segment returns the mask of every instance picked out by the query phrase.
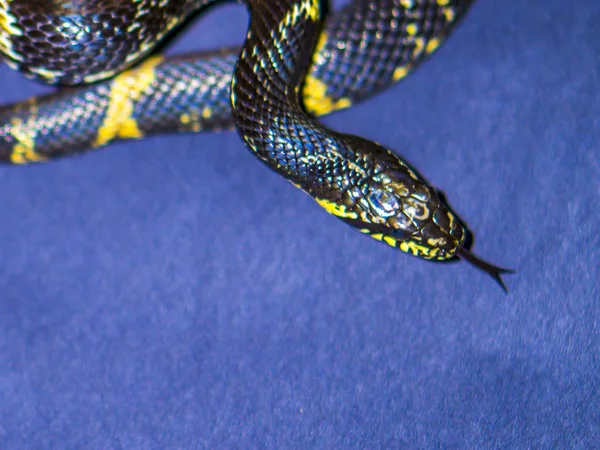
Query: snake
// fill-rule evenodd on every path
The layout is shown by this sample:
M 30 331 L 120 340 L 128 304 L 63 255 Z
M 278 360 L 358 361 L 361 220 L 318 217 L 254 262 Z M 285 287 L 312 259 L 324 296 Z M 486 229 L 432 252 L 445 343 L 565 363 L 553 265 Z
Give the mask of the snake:
M 0 51 L 7 64 L 29 78 L 57 87 L 52 93 L 0 107 L 0 162 L 24 166 L 102 148 L 118 140 L 140 139 L 154 134 L 234 130 L 257 160 L 308 195 L 326 211 L 368 237 L 416 257 L 434 261 L 466 260 L 491 276 L 507 292 L 501 275 L 514 272 L 485 262 L 468 250 L 468 229 L 435 189 L 398 154 L 374 141 L 328 128 L 318 118 L 349 107 L 405 78 L 443 44 L 468 11 L 474 0 L 354 0 L 330 14 L 320 0 L 239 0 L 249 10 L 249 23 L 243 46 L 165 57 L 155 49 L 216 0 L 0 0 Z

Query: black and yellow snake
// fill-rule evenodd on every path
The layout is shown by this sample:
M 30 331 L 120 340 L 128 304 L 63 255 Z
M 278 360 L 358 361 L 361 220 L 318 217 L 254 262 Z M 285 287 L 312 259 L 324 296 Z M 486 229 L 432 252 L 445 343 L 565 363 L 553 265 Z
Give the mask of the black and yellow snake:
M 243 0 L 250 11 L 250 24 L 243 48 L 170 58 L 152 56 L 142 61 L 163 38 L 191 15 L 217 0 L 0 0 L 0 49 L 10 65 L 31 77 L 56 85 L 83 85 L 61 89 L 50 95 L 3 107 L 0 111 L 0 160 L 16 164 L 45 161 L 62 155 L 102 147 L 118 139 L 140 138 L 155 133 L 213 130 L 235 127 L 247 147 L 266 165 L 315 199 L 324 209 L 370 237 L 419 257 L 436 261 L 462 257 L 489 273 L 504 287 L 500 274 L 509 272 L 478 259 L 465 249 L 466 231 L 455 214 L 441 201 L 438 193 L 394 153 L 371 141 L 327 129 L 314 118 L 344 108 L 405 77 L 414 67 L 437 48 L 470 6 L 471 0 L 357 0 L 324 19 L 320 0 Z

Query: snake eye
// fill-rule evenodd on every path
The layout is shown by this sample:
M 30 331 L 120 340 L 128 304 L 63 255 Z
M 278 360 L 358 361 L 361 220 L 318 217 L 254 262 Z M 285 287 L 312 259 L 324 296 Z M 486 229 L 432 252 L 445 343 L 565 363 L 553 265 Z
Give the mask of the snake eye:
M 369 194 L 368 199 L 370 206 L 374 213 L 381 217 L 386 218 L 394 215 L 400 206 L 398 201 L 395 196 L 385 191 L 377 190 Z

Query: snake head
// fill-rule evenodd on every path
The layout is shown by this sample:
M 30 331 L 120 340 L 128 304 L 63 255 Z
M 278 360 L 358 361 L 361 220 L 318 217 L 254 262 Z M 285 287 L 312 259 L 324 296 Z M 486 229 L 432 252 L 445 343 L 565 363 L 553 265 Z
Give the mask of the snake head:
M 411 254 L 425 259 L 442 261 L 458 257 L 469 262 L 490 275 L 507 292 L 502 275 L 513 271 L 492 265 L 470 253 L 465 247 L 467 232 L 455 214 L 444 204 L 436 190 L 428 185 L 403 163 L 398 160 L 394 166 L 377 171 L 363 182 L 347 188 L 336 201 L 316 199 L 325 209 L 360 231 L 377 240 Z
M 362 232 L 375 239 L 413 255 L 427 259 L 444 260 L 453 258 L 460 247 L 464 244 L 466 233 L 456 216 L 443 204 L 436 190 L 423 182 L 409 169 L 403 165 L 392 169 L 388 168 L 375 174 L 362 185 L 353 187 L 345 191 L 343 197 L 346 213 L 342 219 Z

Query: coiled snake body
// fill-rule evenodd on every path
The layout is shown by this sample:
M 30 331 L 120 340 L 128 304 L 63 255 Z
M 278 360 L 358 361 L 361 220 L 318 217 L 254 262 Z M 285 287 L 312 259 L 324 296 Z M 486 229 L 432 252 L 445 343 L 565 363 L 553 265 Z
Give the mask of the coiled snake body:
M 406 76 L 421 60 L 435 51 L 470 5 L 470 0 L 356 0 L 323 22 L 320 0 L 244 0 L 250 11 L 250 25 L 243 48 L 166 59 L 155 55 L 138 64 L 164 36 L 183 22 L 188 16 L 217 0 L 80 0 L 72 1 L 0 0 L 0 48 L 9 64 L 28 76 L 51 84 L 83 86 L 59 90 L 50 95 L 3 107 L 0 111 L 0 160 L 17 164 L 37 162 L 106 145 L 117 139 L 139 138 L 157 133 L 211 130 L 235 127 L 246 145 L 258 159 L 316 200 L 325 210 L 374 239 L 425 259 L 446 260 L 461 256 L 489 273 L 504 287 L 500 275 L 508 271 L 479 260 L 465 249 L 466 231 L 455 214 L 440 200 L 438 193 L 394 153 L 373 142 L 355 136 L 339 133 L 322 126 L 314 117 L 343 109 Z

